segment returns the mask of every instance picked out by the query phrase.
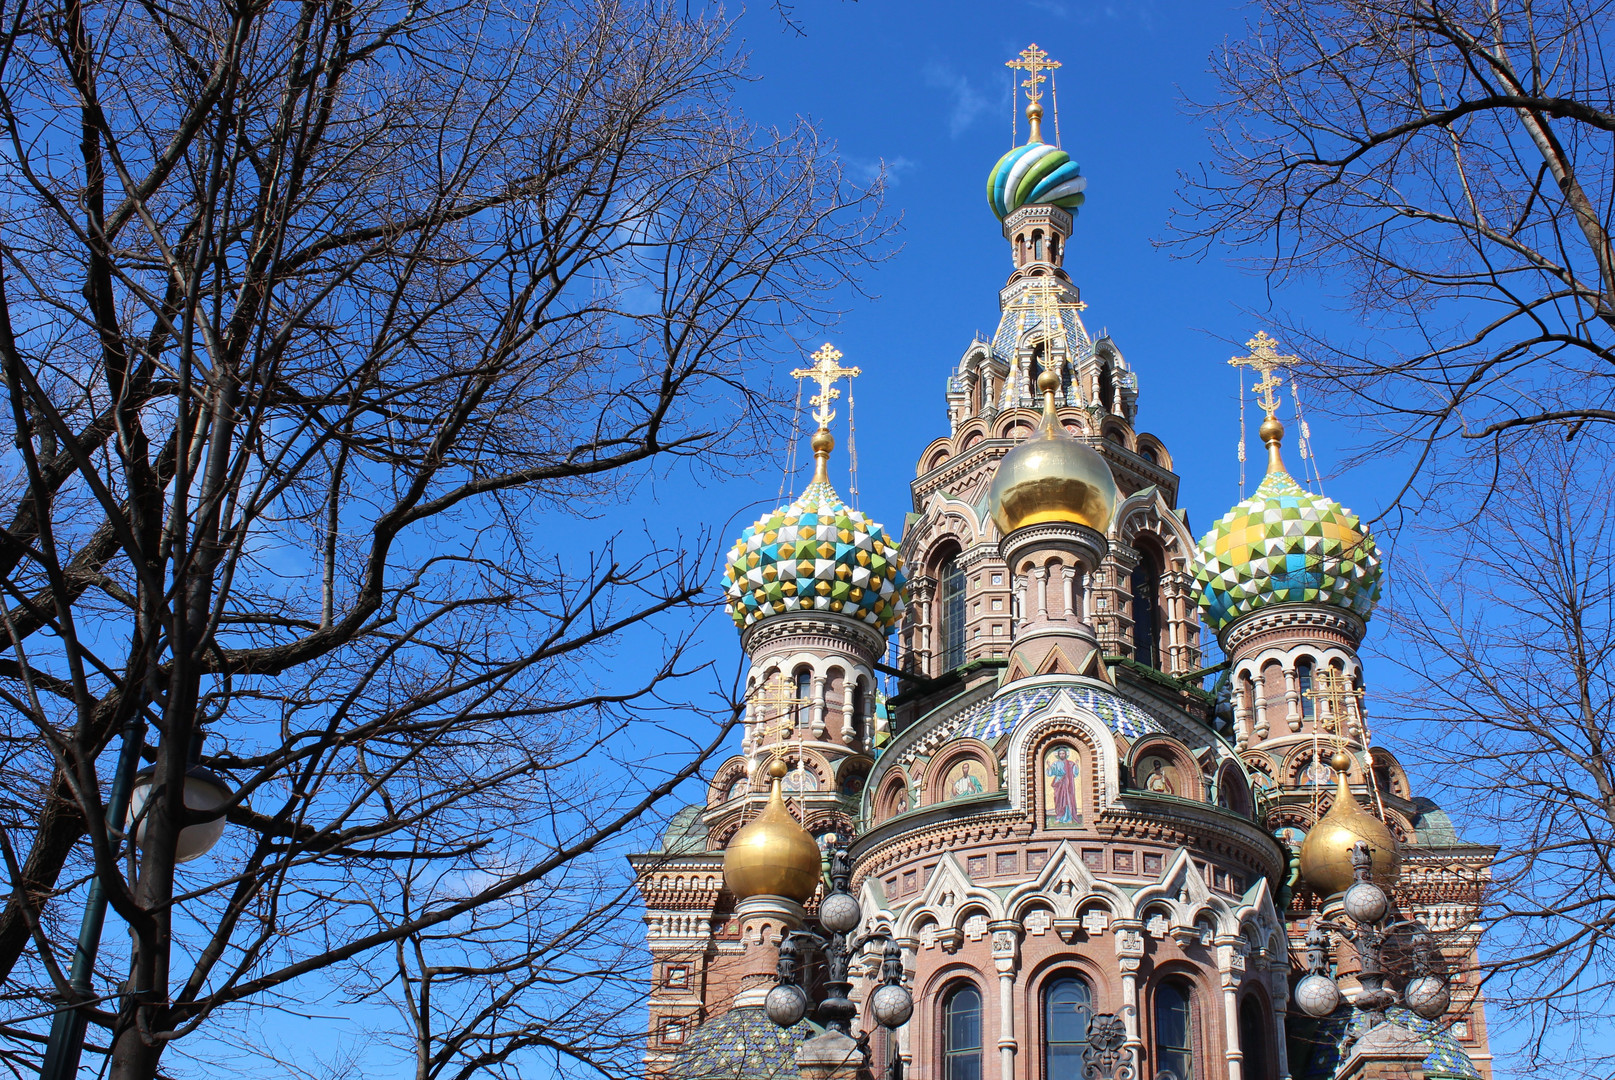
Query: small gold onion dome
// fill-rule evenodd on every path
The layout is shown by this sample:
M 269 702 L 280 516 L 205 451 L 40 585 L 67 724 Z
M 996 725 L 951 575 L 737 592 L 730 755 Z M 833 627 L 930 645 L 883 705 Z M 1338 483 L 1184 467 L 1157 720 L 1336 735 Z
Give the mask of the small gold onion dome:
M 782 896 L 802 903 L 811 898 L 818 886 L 821 873 L 821 855 L 816 841 L 798 822 L 785 806 L 781 781 L 789 770 L 784 760 L 776 759 L 767 767 L 772 783 L 769 799 L 761 813 L 737 832 L 725 848 L 723 869 L 725 885 L 739 900 L 761 895 Z
M 1027 439 L 1010 450 L 1000 462 L 989 490 L 990 513 L 1002 536 L 1024 526 L 1048 522 L 1076 523 L 1107 533 L 1119 495 L 1110 467 L 1095 449 L 1068 434 L 1055 413 L 1054 394 L 1060 383 L 1058 374 L 1047 369 L 1039 376 L 1038 388 L 1044 395 L 1044 414 L 1038 429 Z
M 1337 772 L 1337 796 L 1329 811 L 1308 832 L 1300 851 L 1300 873 L 1309 885 L 1323 897 L 1345 891 L 1355 880 L 1350 857 L 1352 846 L 1359 841 L 1365 842 L 1370 850 L 1372 880 L 1383 886 L 1394 884 L 1400 864 L 1399 847 L 1395 838 L 1383 822 L 1363 809 L 1349 789 L 1346 774 L 1351 758 L 1338 750 L 1328 762 Z

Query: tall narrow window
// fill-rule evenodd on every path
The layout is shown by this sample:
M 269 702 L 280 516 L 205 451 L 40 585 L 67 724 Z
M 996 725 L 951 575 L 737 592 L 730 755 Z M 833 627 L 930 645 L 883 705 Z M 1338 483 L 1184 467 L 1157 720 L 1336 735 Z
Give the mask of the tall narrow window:
M 1134 658 L 1137 662 L 1153 667 L 1159 667 L 1158 647 L 1159 597 L 1160 575 L 1152 557 L 1145 553 L 1131 574 Z
M 1041 230 L 1034 230 L 1032 235 L 1033 257 L 1034 261 L 1043 261 L 1043 234 Z
M 1160 985 L 1155 994 L 1153 1016 L 1155 1071 L 1156 1080 L 1164 1080 L 1163 1074 L 1169 1074 L 1176 1080 L 1194 1080 L 1191 1008 L 1190 994 L 1187 988 L 1176 982 L 1167 982 Z
M 1083 1052 L 1086 1048 L 1088 1027 L 1091 1016 L 1091 993 L 1087 984 L 1076 977 L 1061 977 L 1049 983 L 1044 996 L 1045 1080 L 1078 1080 L 1082 1076 Z
M 943 1020 L 943 1080 L 982 1080 L 982 1038 L 981 995 L 974 986 L 962 986 L 952 991 L 945 1000 Z
M 1313 672 L 1314 668 L 1311 660 L 1299 660 L 1296 666 L 1298 690 L 1300 694 L 1300 704 L 1302 717 L 1312 718 L 1315 714 L 1315 702 L 1311 694 L 1314 682 Z
M 1247 1080 L 1272 1080 L 1268 1047 L 1269 1025 L 1255 996 L 1246 996 L 1240 1007 L 1239 1016 L 1240 1046 L 1243 1057 L 1243 1067 L 1242 1076 Z
M 793 724 L 797 727 L 806 727 L 810 721 L 811 670 L 805 667 L 797 670 L 793 677 Z
M 1100 367 L 1098 378 L 1098 392 L 1101 406 L 1107 412 L 1114 412 L 1114 377 L 1111 365 L 1108 361 Z
M 942 613 L 942 638 L 943 642 L 941 671 L 946 672 L 964 663 L 966 635 L 965 575 L 958 554 L 954 554 L 943 564 L 940 576 L 940 594 Z

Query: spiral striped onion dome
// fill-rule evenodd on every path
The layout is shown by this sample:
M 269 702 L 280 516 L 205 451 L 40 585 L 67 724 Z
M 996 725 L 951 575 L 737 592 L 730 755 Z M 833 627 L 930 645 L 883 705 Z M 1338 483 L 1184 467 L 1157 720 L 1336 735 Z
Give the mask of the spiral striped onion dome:
M 1302 602 L 1334 605 L 1368 620 L 1379 595 L 1383 565 L 1374 539 L 1356 515 L 1337 502 L 1305 490 L 1284 470 L 1277 448 L 1283 426 L 1269 420 L 1276 432 L 1270 442 L 1269 472 L 1253 495 L 1228 511 L 1197 544 L 1194 576 L 1199 604 L 1209 625 L 1218 632 L 1239 618 L 1273 604 Z
M 1001 221 L 1023 205 L 1054 205 L 1074 212 L 1083 203 L 1086 180 L 1080 173 L 1080 167 L 1067 153 L 1055 146 L 1036 140 L 1011 150 L 999 159 L 989 175 L 987 189 L 990 206 Z
M 729 609 L 737 627 L 743 629 L 771 616 L 800 611 L 829 611 L 867 623 L 888 634 L 904 611 L 906 579 L 897 543 L 877 522 L 848 507 L 827 481 L 817 477 L 795 501 L 764 516 L 743 531 L 728 554 L 722 578 Z

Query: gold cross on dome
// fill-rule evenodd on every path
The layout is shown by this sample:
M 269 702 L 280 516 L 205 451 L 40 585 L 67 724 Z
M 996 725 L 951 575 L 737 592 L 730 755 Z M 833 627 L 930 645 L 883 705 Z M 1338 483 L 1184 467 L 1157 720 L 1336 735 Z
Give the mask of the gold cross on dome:
M 1063 302 L 1060 298 L 1060 288 L 1052 280 L 1044 279 L 1033 283 L 1014 304 L 1024 315 L 1039 319 L 1039 327 L 1043 332 L 1041 339 L 1051 354 L 1056 340 L 1065 340 L 1064 310 L 1083 311 L 1087 306 L 1083 301 Z
M 1279 403 L 1276 391 L 1284 381 L 1274 373 L 1277 368 L 1295 364 L 1299 358 L 1293 355 L 1278 355 L 1278 342 L 1263 331 L 1258 331 L 1254 337 L 1246 342 L 1246 348 L 1251 350 L 1249 355 L 1230 358 L 1229 365 L 1250 367 L 1262 376 L 1252 387 L 1258 401 L 1268 419 L 1274 419 Z
M 1312 689 L 1303 693 L 1317 705 L 1328 704 L 1328 713 L 1317 710 L 1319 724 L 1327 731 L 1338 736 L 1343 736 L 1346 704 L 1349 700 L 1360 704 L 1364 695 L 1362 689 L 1351 687 L 1343 673 L 1332 668 L 1324 668 L 1315 672 Z
M 1041 99 L 1040 84 L 1046 80 L 1041 71 L 1058 69 L 1062 64 L 1058 61 L 1050 60 L 1048 54 L 1034 43 L 1021 52 L 1018 59 L 1005 62 L 1007 66 L 1028 72 L 1028 77 L 1020 84 L 1027 89 L 1029 102 L 1036 105 Z
M 810 397 L 810 403 L 814 408 L 813 416 L 821 430 L 825 430 L 836 415 L 829 405 L 840 396 L 840 391 L 832 385 L 839 378 L 851 378 L 861 375 L 861 369 L 854 367 L 844 367 L 838 364 L 844 354 L 827 343 L 810 356 L 815 362 L 812 367 L 794 369 L 791 374 L 796 379 L 811 378 L 819 384 L 819 392 Z

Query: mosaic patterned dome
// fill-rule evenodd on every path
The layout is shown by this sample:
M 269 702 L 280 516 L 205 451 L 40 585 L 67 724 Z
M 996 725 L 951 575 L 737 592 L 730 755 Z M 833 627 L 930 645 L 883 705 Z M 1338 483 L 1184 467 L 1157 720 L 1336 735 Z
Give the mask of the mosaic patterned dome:
M 828 482 L 816 479 L 794 502 L 763 517 L 742 532 L 726 559 L 723 582 L 731 616 L 741 630 L 771 615 L 807 610 L 828 611 L 863 621 L 888 634 L 903 612 L 906 580 L 896 541 L 876 522 L 846 505 Z
M 988 178 L 987 189 L 990 206 L 997 217 L 1002 220 L 1023 205 L 1054 205 L 1074 212 L 1083 203 L 1086 180 L 1080 173 L 1080 166 L 1058 147 L 1039 141 L 1033 141 L 1009 151 L 994 166 Z
M 1333 500 L 1304 490 L 1281 466 L 1272 466 L 1252 497 L 1236 505 L 1215 524 L 1197 546 L 1195 574 L 1199 603 L 1212 630 L 1219 631 L 1240 617 L 1272 604 L 1291 602 L 1321 603 L 1345 608 L 1367 620 L 1379 595 L 1382 564 L 1374 539 L 1354 514 Z

